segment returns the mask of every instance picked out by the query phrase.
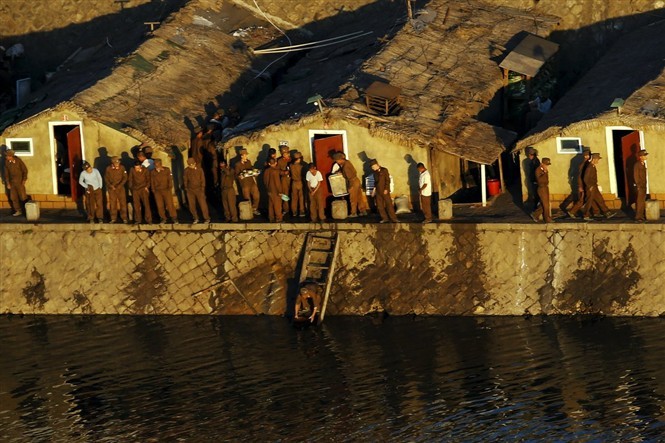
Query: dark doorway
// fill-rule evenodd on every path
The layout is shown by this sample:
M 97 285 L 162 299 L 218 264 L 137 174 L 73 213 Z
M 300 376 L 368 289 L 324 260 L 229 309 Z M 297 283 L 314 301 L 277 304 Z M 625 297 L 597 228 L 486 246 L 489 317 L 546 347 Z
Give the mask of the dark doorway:
M 56 160 L 57 189 L 59 195 L 64 195 L 71 196 L 72 200 L 76 201 L 78 197 L 78 180 L 83 160 L 80 125 L 54 125 L 53 131 L 56 147 Z
M 633 172 L 633 168 L 637 159 L 637 153 L 640 148 L 640 135 L 639 131 L 629 130 L 613 130 L 612 133 L 614 160 L 614 165 L 609 166 L 615 170 L 617 187 L 617 194 L 627 208 L 635 201 L 635 193 L 632 185 L 634 181 Z

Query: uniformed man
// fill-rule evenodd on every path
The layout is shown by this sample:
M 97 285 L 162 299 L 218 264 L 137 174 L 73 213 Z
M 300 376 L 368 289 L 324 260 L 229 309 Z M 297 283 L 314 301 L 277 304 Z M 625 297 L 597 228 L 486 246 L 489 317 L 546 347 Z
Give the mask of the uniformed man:
M 120 159 L 117 155 L 111 158 L 111 165 L 106 168 L 104 179 L 108 193 L 108 197 L 110 217 L 110 222 L 115 224 L 118 220 L 118 213 L 123 223 L 128 223 L 126 190 L 125 186 L 128 180 L 128 175 L 126 170 L 120 163 Z
M 302 154 L 296 151 L 293 155 L 293 162 L 291 166 L 291 211 L 294 216 L 304 217 L 306 212 L 304 203 L 303 184 L 303 173 Z
M 238 222 L 238 211 L 236 201 L 236 189 L 234 188 L 235 176 L 234 171 L 231 169 L 226 161 L 223 158 L 219 163 L 220 181 L 222 204 L 226 221 Z
M 398 221 L 395 212 L 394 207 L 390 193 L 390 175 L 388 170 L 380 166 L 377 160 L 373 160 L 369 163 L 374 172 L 375 188 L 373 192 L 375 199 L 377 208 L 381 217 L 380 223 L 392 222 L 397 223 Z
M 173 183 L 172 174 L 169 168 L 163 166 L 161 159 L 155 159 L 155 169 L 150 172 L 150 187 L 152 190 L 160 219 L 159 223 L 167 223 L 166 213 L 171 217 L 172 223 L 176 224 L 178 223 L 176 210 L 173 201 Z
M 27 200 L 27 196 L 25 188 L 25 184 L 28 176 L 28 171 L 25 164 L 15 153 L 11 148 L 6 151 L 4 182 L 7 189 L 9 190 L 12 207 L 14 209 L 13 216 L 19 216 L 23 214 L 23 203 Z
M 236 163 L 234 167 L 235 176 L 238 178 L 243 198 L 251 203 L 254 211 L 254 215 L 260 215 L 258 208 L 260 195 L 255 176 L 248 176 L 244 174 L 244 171 L 250 171 L 254 169 L 252 164 L 248 157 L 248 151 L 244 149 L 239 150 L 240 159 Z
M 289 146 L 284 142 L 280 142 L 280 153 L 281 155 L 277 162 L 277 166 L 280 172 L 280 180 L 282 188 L 282 193 L 288 196 L 291 190 L 291 173 L 290 169 L 291 163 L 291 158 Z M 289 210 L 289 202 L 284 200 L 282 203 L 282 209 L 283 215 L 287 214 Z
M 546 223 L 552 223 L 551 210 L 549 200 L 549 173 L 548 169 L 551 164 L 551 160 L 548 158 L 544 158 L 535 172 L 535 177 L 537 185 L 537 193 L 540 201 L 538 206 L 531 215 L 532 219 L 537 222 L 541 216 Z
M 150 178 L 150 172 L 142 164 L 140 160 L 136 160 L 134 166 L 130 171 L 128 181 L 128 185 L 132 195 L 133 211 L 135 223 L 141 223 L 145 220 L 148 224 L 152 223 L 152 218 L 149 200 Z
M 583 147 L 583 160 L 578 167 L 578 173 L 576 178 L 577 186 L 577 197 L 573 206 L 569 211 L 567 210 L 568 204 L 575 198 L 572 192 L 560 205 L 561 210 L 572 219 L 576 219 L 576 213 L 584 206 L 584 190 L 583 175 L 586 167 L 590 164 L 591 156 L 591 151 L 589 147 Z
M 595 204 L 607 220 L 615 215 L 615 213 L 610 211 L 607 207 L 600 191 L 598 188 L 597 169 L 597 164 L 603 158 L 597 153 L 592 154 L 591 163 L 585 168 L 583 178 L 585 196 L 586 200 L 583 209 L 583 217 L 585 221 L 592 221 L 590 214 L 591 207 Z
M 188 153 L 188 157 L 194 159 L 197 164 L 201 164 L 203 157 L 203 151 L 206 140 L 204 140 L 204 133 L 203 129 L 198 125 L 195 129 L 195 135 L 192 139 L 190 143 L 190 148 Z
M 207 194 L 209 198 L 213 198 L 215 194 L 215 190 L 218 183 L 218 158 L 217 151 L 213 136 L 214 124 L 209 124 L 205 133 L 203 136 L 202 155 L 201 163 L 197 163 L 199 168 L 202 170 L 205 176 Z
M 82 171 L 79 177 L 79 183 L 85 190 L 85 205 L 87 213 L 88 221 L 93 224 L 96 220 L 99 223 L 103 222 L 103 180 L 101 175 L 97 169 L 92 167 L 89 162 L 84 162 Z
M 340 167 L 340 169 L 346 181 L 350 204 L 350 218 L 367 215 L 367 211 L 368 209 L 365 204 L 365 200 L 361 186 L 355 167 L 346 158 L 345 154 L 341 152 L 337 152 L 333 157 L 335 161 Z
M 200 208 L 203 218 L 206 223 L 210 223 L 210 219 L 208 207 L 205 196 L 206 179 L 203 171 L 192 157 L 187 160 L 187 167 L 184 172 L 183 180 L 188 202 L 188 207 L 193 219 L 193 224 L 197 224 L 199 221 L 197 206 Z
M 634 185 L 637 191 L 636 200 L 635 220 L 638 222 L 645 222 L 645 207 L 647 187 L 647 173 L 646 160 L 649 153 L 645 150 L 640 150 L 638 154 L 638 162 L 635 163 L 634 168 Z
M 312 163 L 309 166 L 309 170 L 306 175 L 306 180 L 309 193 L 309 204 L 311 221 L 315 223 L 319 221 L 325 221 L 325 201 L 322 190 L 324 180 L 321 172 L 317 170 L 316 164 Z
M 277 161 L 274 159 L 270 159 L 268 168 L 264 173 L 264 183 L 266 187 L 268 195 L 269 221 L 274 222 L 281 222 L 283 217 L 282 214 L 282 186 L 281 182 L 280 171 L 277 166 Z
M 322 308 L 322 290 L 321 286 L 315 283 L 305 283 L 300 289 L 295 302 L 295 309 L 294 316 L 295 320 L 302 320 L 306 319 L 312 324 L 317 322 Z
M 538 152 L 534 147 L 530 147 L 526 149 L 528 158 L 526 171 L 528 184 L 530 197 L 533 199 L 533 205 L 534 211 L 537 206 L 538 204 L 537 184 L 535 176 L 536 171 L 540 165 L 540 161 L 538 158 Z

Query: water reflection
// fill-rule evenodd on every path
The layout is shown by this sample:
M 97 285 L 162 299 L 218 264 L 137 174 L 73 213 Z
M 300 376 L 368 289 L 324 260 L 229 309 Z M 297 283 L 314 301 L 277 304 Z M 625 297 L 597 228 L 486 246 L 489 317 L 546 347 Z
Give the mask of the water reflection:
M 665 322 L 660 319 L 510 318 L 394 318 L 379 324 L 363 318 L 328 318 L 322 328 L 295 332 L 282 318 L 213 317 L 62 317 L 0 317 L 0 433 L 5 441 L 179 441 L 238 439 L 266 440 L 481 441 L 541 439 L 551 441 L 659 441 L 664 433 L 665 370 L 663 366 Z

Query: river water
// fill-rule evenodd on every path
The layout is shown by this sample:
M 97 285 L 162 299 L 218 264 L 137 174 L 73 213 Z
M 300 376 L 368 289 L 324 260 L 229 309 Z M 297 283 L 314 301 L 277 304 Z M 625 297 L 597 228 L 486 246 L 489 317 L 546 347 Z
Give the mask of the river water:
M 367 318 L 329 317 L 322 328 L 297 331 L 280 317 L 137 317 L 99 316 L 7 317 L 0 317 L 0 439 L 5 442 L 50 441 L 78 442 L 173 441 L 579 441 L 665 441 L 665 319 L 571 318 L 389 318 L 383 321 Z

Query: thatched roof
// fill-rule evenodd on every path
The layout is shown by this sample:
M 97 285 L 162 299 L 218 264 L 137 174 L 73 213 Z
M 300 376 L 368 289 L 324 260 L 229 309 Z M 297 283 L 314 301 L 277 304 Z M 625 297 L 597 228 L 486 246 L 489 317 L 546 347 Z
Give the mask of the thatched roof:
M 270 29 L 259 29 L 241 41 L 223 28 L 226 17 L 221 10 L 220 2 L 213 0 L 192 0 L 184 7 L 172 15 L 132 54 L 119 61 L 107 75 L 94 71 L 98 65 L 94 58 L 69 67 L 65 72 L 60 73 L 46 86 L 48 93 L 29 111 L 32 116 L 50 108 L 71 104 L 81 113 L 142 140 L 151 139 L 158 145 L 184 144 L 189 141 L 192 128 L 206 119 L 217 107 L 227 106 L 240 98 L 241 90 L 256 73 L 252 71 L 252 56 L 244 49 L 244 45 L 256 46 L 273 40 L 277 31 Z
M 463 158 L 482 163 L 492 163 L 510 142 L 511 134 L 479 120 L 477 115 L 487 107 L 503 86 L 501 72 L 498 63 L 515 37 L 525 32 L 546 37 L 559 20 L 550 16 L 537 16 L 530 13 L 506 7 L 492 6 L 475 0 L 455 1 L 432 0 L 426 7 L 427 12 L 416 27 L 407 24 L 375 55 L 367 60 L 344 81 L 337 68 L 346 66 L 345 61 L 334 58 L 320 63 L 307 74 L 306 80 L 318 84 L 316 71 L 337 80 L 337 86 L 304 88 L 301 95 L 297 89 L 278 89 L 270 95 L 248 116 L 238 130 L 244 137 L 258 138 L 266 131 L 278 130 L 282 125 L 301 125 L 303 117 L 318 111 L 305 103 L 307 96 L 317 92 L 327 99 L 326 119 L 345 119 L 368 127 L 375 134 L 384 135 L 409 146 L 433 147 Z M 401 88 L 402 112 L 397 116 L 370 116 L 362 100 L 362 93 L 374 80 L 382 80 Z M 238 143 L 232 138 L 228 144 Z
M 665 43 L 663 39 L 665 32 L 665 19 L 644 27 L 627 35 L 611 48 L 608 52 L 553 108 L 524 139 L 518 142 L 515 151 L 520 150 L 546 139 L 567 134 L 576 134 L 585 129 L 593 127 L 618 126 L 626 126 L 636 129 L 656 128 L 665 131 Z M 616 109 L 610 107 L 615 98 L 621 98 L 626 101 L 619 115 Z

